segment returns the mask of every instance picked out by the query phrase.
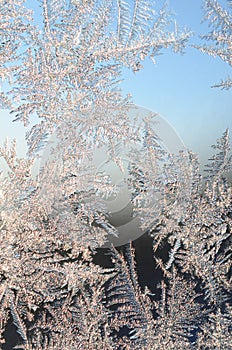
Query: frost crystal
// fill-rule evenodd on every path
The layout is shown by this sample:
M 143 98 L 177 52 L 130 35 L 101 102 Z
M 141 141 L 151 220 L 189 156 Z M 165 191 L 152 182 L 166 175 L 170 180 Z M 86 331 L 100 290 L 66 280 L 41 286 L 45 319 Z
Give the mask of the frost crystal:
M 223 8 L 218 1 L 214 0 L 206 0 L 205 3 L 205 21 L 208 21 L 210 26 L 213 29 L 206 35 L 202 36 L 202 39 L 208 42 L 208 45 L 200 46 L 197 47 L 199 50 L 210 55 L 214 57 L 218 57 L 228 64 L 231 68 L 232 64 L 232 23 L 231 4 L 231 0 L 227 0 L 227 8 Z M 230 76 L 218 83 L 213 86 L 218 87 L 228 90 L 232 87 L 232 80 Z
M 138 72 L 147 56 L 152 59 L 166 48 L 182 52 L 190 33 L 180 31 L 169 15 L 166 7 L 148 0 L 38 0 L 35 15 L 25 7 L 31 4 L 20 0 L 0 1 L 0 77 L 2 85 L 0 104 L 25 125 L 34 122 L 26 137 L 28 142 L 28 155 L 25 159 L 17 158 L 16 141 L 0 146 L 0 156 L 8 167 L 8 176 L 0 176 L 0 340 L 2 349 L 53 350 L 131 349 L 135 350 L 190 349 L 231 349 L 231 251 L 232 189 L 225 173 L 231 171 L 231 160 L 229 152 L 229 131 L 225 132 L 214 147 L 216 151 L 207 168 L 208 174 L 204 181 L 199 174 L 199 164 L 195 155 L 182 149 L 177 139 L 164 138 L 167 129 L 151 120 L 160 118 L 143 111 L 142 116 L 130 115 L 132 110 L 136 111 L 129 96 L 125 98 L 120 89 L 121 73 L 123 66 Z M 120 223 L 130 215 L 138 220 L 139 235 L 144 232 L 143 237 L 120 246 L 103 247 L 110 236 L 117 239 Z M 207 2 L 222 19 L 224 36 L 230 19 L 213 0 Z M 119 216 L 121 199 L 128 211 L 125 217 Z M 105 156 L 103 160 L 93 163 L 98 151 Z M 41 153 L 39 174 L 35 175 L 35 166 Z M 143 250 L 144 241 L 150 243 Z

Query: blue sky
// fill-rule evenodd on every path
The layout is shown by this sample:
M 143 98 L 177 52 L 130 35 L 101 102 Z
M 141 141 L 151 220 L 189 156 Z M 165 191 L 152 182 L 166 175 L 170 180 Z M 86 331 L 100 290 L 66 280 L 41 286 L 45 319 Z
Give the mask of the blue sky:
M 123 71 L 124 82 L 122 84 L 123 93 L 132 93 L 134 103 L 159 113 L 174 127 L 186 146 L 199 154 L 201 162 L 205 163 L 210 154 L 210 147 L 228 126 L 232 132 L 232 91 L 222 91 L 219 89 L 209 87 L 219 81 L 231 73 L 231 68 L 221 60 L 213 58 L 200 52 L 189 45 L 184 55 L 176 54 L 166 50 L 157 59 L 157 65 L 146 59 L 143 70 L 135 74 L 126 70 Z M 207 24 L 201 24 L 203 16 L 203 11 L 201 7 L 204 2 L 200 0 L 169 0 L 169 6 L 175 14 L 177 22 L 181 27 L 188 27 L 194 34 L 189 44 L 199 43 L 198 35 L 206 33 L 208 29 Z M 24 154 L 25 146 L 24 138 L 25 132 L 25 128 L 18 123 L 11 123 L 11 117 L 4 111 L 0 111 L 0 119 L 1 127 L 0 142 L 1 144 L 7 135 L 11 139 L 15 137 L 19 140 L 18 150 L 20 154 Z M 220 0 L 222 5 L 227 2 Z
M 229 65 L 220 60 L 202 53 L 189 45 L 186 49 L 184 55 L 176 54 L 169 51 L 164 51 L 162 55 L 157 58 L 157 63 L 155 66 L 149 59 L 145 62 L 143 70 L 136 74 L 126 71 L 124 72 L 125 79 L 122 86 L 125 91 L 132 93 L 133 99 L 136 104 L 140 105 L 159 113 L 174 127 L 186 146 L 195 152 L 199 154 L 201 162 L 205 163 L 211 152 L 211 146 L 227 127 L 232 131 L 232 91 L 223 91 L 217 88 L 210 87 L 232 73 Z M 202 7 L 203 1 L 197 0 L 169 0 L 169 5 L 174 12 L 178 23 L 182 27 L 188 27 L 193 33 L 190 44 L 200 43 L 199 34 L 205 34 L 208 30 L 207 23 L 201 23 L 204 14 Z M 219 1 L 223 5 L 227 1 Z

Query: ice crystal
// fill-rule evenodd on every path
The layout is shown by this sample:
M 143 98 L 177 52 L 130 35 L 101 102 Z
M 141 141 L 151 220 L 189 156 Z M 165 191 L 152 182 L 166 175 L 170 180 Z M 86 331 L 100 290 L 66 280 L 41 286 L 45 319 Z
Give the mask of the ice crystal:
M 17 157 L 16 142 L 6 143 L 0 148 L 0 157 L 7 163 L 8 175 L 0 177 L 0 338 L 2 349 L 52 350 L 107 349 L 229 349 L 231 345 L 231 251 L 232 188 L 224 172 L 231 170 L 231 159 L 229 153 L 229 131 L 225 132 L 215 146 L 216 152 L 207 168 L 208 174 L 204 183 L 199 173 L 197 156 L 177 148 L 173 151 L 157 131 L 158 126 L 151 122 L 152 116 L 145 115 L 142 121 L 130 119 L 130 112 L 134 108 L 130 97 L 124 98 L 120 90 L 121 69 L 126 66 L 135 72 L 142 67 L 142 61 L 147 57 L 153 58 L 166 47 L 182 52 L 190 33 L 179 31 L 178 26 L 171 24 L 167 9 L 149 0 L 44 0 L 38 1 L 41 10 L 36 16 L 25 8 L 30 2 L 0 0 L 0 76 L 3 86 L 0 103 L 18 120 L 27 125 L 33 120 L 37 120 L 27 134 L 29 152 L 25 160 Z M 104 199 L 112 199 L 122 188 L 128 190 L 132 212 L 140 217 L 144 235 L 139 240 L 116 247 L 101 248 L 109 235 L 117 235 L 117 227 L 106 214 Z M 126 173 L 127 182 L 117 187 L 107 172 L 109 162 L 114 163 L 121 175 Z M 94 177 L 90 165 L 97 149 L 105 149 L 106 163 L 98 167 Z M 41 161 L 40 173 L 35 177 L 33 167 L 42 151 L 50 154 Z M 144 239 L 151 243 L 142 253 L 148 264 L 144 266 L 140 251 Z M 215 2 L 209 2 L 223 18 L 225 30 L 228 21 Z M 121 155 L 124 149 L 127 153 L 125 160 Z M 43 22 L 37 23 L 41 12 Z M 48 140 L 55 142 L 48 146 Z M 145 279 L 149 272 L 151 279 Z
M 213 0 L 206 0 L 205 3 L 205 21 L 207 21 L 212 29 L 207 35 L 202 36 L 202 39 L 209 43 L 202 46 L 198 46 L 199 50 L 210 55 L 214 57 L 218 57 L 228 64 L 231 68 L 232 62 L 232 26 L 231 5 L 231 1 L 227 0 L 227 4 L 224 8 L 219 1 Z M 219 83 L 215 84 L 214 87 L 219 87 L 226 90 L 230 89 L 232 85 L 232 81 L 230 75 Z

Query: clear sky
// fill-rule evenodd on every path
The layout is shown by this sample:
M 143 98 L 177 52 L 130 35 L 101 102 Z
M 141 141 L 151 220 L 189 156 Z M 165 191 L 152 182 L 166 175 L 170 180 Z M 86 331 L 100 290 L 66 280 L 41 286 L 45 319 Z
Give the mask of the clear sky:
M 189 45 L 184 55 L 176 54 L 165 50 L 157 59 L 157 65 L 146 59 L 143 70 L 135 74 L 126 70 L 123 71 L 124 82 L 122 84 L 122 88 L 125 94 L 132 93 L 134 103 L 159 113 L 174 127 L 186 146 L 200 155 L 200 159 L 204 164 L 210 153 L 210 147 L 228 126 L 232 133 L 232 90 L 227 91 L 209 87 L 232 73 L 230 67 L 222 61 L 203 54 Z M 203 1 L 199 0 L 169 0 L 169 6 L 175 14 L 177 22 L 181 27 L 188 27 L 194 34 L 189 44 L 199 42 L 198 34 L 206 34 L 208 28 L 206 24 L 201 24 L 203 13 L 202 7 Z M 0 111 L 0 124 L 1 128 L 0 139 L 1 144 L 7 135 L 11 139 L 15 136 L 19 141 L 19 151 L 22 155 L 24 148 L 24 138 L 25 128 L 18 123 L 11 123 L 11 117 L 4 111 Z M 222 6 L 226 1 L 220 0 Z
M 136 74 L 125 71 L 125 79 L 123 85 L 123 89 L 127 92 L 131 92 L 135 103 L 159 113 L 170 122 L 182 139 L 185 145 L 200 155 L 200 159 L 204 164 L 211 151 L 211 145 L 223 132 L 228 127 L 232 131 L 232 90 L 227 91 L 223 91 L 217 88 L 211 88 L 211 86 L 228 76 L 232 71 L 229 65 L 220 60 L 202 53 L 189 45 L 184 55 L 177 54 L 167 51 L 157 58 L 157 66 L 147 60 L 144 65 L 144 69 Z M 190 44 L 200 43 L 199 34 L 205 34 L 208 30 L 206 23 L 201 23 L 204 13 L 202 9 L 203 0 L 169 0 L 169 5 L 176 15 L 177 22 L 180 26 L 189 28 L 193 33 Z M 223 5 L 227 1 L 219 1 Z

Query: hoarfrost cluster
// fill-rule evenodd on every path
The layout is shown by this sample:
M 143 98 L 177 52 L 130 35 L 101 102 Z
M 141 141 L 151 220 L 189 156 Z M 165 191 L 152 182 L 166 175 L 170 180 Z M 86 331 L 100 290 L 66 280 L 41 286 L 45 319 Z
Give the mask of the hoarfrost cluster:
M 149 56 L 154 62 L 156 55 L 168 48 L 181 53 L 190 38 L 190 32 L 180 30 L 169 14 L 166 6 L 149 0 L 38 0 L 41 11 L 36 15 L 26 7 L 27 3 L 20 0 L 0 0 L 0 77 L 2 84 L 0 107 L 10 111 L 14 118 L 27 126 L 31 120 L 37 120 L 27 134 L 28 155 L 25 159 L 17 158 L 16 142 L 5 142 L 0 148 L 0 156 L 8 166 L 8 176 L 0 175 L 0 325 L 2 349 L 70 350 L 79 349 L 231 349 L 232 340 L 231 271 L 232 189 L 228 176 L 231 166 L 229 131 L 225 131 L 214 147 L 215 153 L 206 168 L 207 176 L 203 179 L 200 174 L 197 156 L 188 151 L 173 155 L 162 147 L 162 142 L 156 137 L 154 124 L 148 119 L 132 123 L 128 115 L 134 107 L 130 96 L 123 97 L 120 86 L 122 68 L 126 67 L 136 72 L 142 68 L 142 62 Z M 128 186 L 131 190 L 132 215 L 140 215 L 145 238 L 150 244 L 145 253 L 153 258 L 145 270 L 153 277 L 144 281 L 139 247 L 135 242 L 116 247 L 101 248 L 109 235 L 117 235 L 117 227 L 111 223 L 97 194 L 108 196 L 117 194 L 118 189 L 104 173 L 94 182 L 89 167 L 96 148 L 107 147 L 107 157 L 121 169 L 123 164 L 120 154 L 123 147 L 129 149 L 129 156 L 137 160 L 128 165 Z M 219 56 L 231 66 L 231 16 L 215 1 L 206 1 L 207 17 L 216 28 L 209 38 L 218 41 L 215 49 L 201 48 L 206 52 Z M 50 152 L 55 156 L 44 163 L 36 177 L 33 173 L 33 167 L 52 134 L 56 135 L 59 141 Z M 142 152 L 130 144 L 143 144 Z M 223 82 L 224 87 L 231 86 L 231 81 Z M 158 206 L 151 200 L 158 196 Z

